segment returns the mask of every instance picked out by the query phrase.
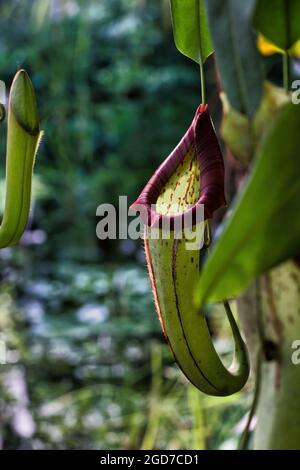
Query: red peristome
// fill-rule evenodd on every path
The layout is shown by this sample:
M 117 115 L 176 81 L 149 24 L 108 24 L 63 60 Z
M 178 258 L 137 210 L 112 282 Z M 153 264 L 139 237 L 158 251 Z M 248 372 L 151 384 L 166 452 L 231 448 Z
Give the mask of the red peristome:
M 147 216 L 144 222 L 150 227 L 162 227 L 163 223 L 163 218 L 166 223 L 172 230 L 176 224 L 176 219 L 182 219 L 184 215 L 191 213 L 191 218 L 194 222 L 196 215 L 197 207 L 204 204 L 204 214 L 205 220 L 211 218 L 215 210 L 227 204 L 226 203 L 224 192 L 224 164 L 220 148 L 208 109 L 208 105 L 200 105 L 188 130 L 179 143 L 171 153 L 155 172 L 137 199 L 131 207 L 134 208 L 138 205 L 145 207 Z M 183 160 L 188 150 L 194 144 L 197 158 L 200 170 L 200 196 L 197 202 L 183 214 L 167 216 L 158 213 L 150 206 L 155 204 L 163 188 L 172 174 L 174 173 L 179 165 Z

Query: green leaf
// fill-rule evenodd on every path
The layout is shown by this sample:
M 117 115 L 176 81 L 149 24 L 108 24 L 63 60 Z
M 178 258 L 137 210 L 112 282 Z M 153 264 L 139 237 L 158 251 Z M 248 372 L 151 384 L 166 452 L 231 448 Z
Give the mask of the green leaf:
M 249 0 L 245 1 L 237 0 L 206 0 L 209 23 L 218 64 L 225 92 L 233 108 L 246 115 L 252 116 L 259 105 L 261 100 L 262 94 L 263 75 L 260 57 L 256 47 L 254 34 L 251 28 L 251 21 L 253 10 L 255 0 Z
M 213 51 L 210 35 L 208 27 L 204 3 L 204 0 L 170 0 L 172 17 L 173 29 L 175 43 L 177 48 L 180 52 L 198 63 L 204 63 L 207 58 Z
M 266 134 L 273 124 L 278 115 L 281 111 L 283 105 L 289 102 L 289 98 L 284 89 L 276 86 L 268 82 L 265 82 L 263 96 L 260 105 L 252 119 L 238 112 L 230 107 L 226 96 L 223 92 L 220 95 L 223 107 L 223 115 L 221 127 L 221 135 L 223 139 L 233 156 L 245 164 L 249 164 L 254 158 L 256 149 Z
M 199 280 L 199 288 L 196 294 L 197 304 L 202 305 L 207 302 L 215 302 L 236 296 L 241 293 L 254 278 L 287 259 L 295 256 L 300 253 L 300 221 L 299 212 L 300 190 L 299 165 L 299 147 L 300 107 L 290 104 L 284 106 L 278 118 L 272 127 L 262 145 L 251 176 L 242 194 L 238 199 L 232 215 L 225 226 L 224 230 L 209 256 Z
M 299 0 L 258 0 L 256 4 L 253 20 L 254 27 L 264 36 L 270 41 L 278 47 L 284 50 L 289 50 L 300 37 L 300 4 Z

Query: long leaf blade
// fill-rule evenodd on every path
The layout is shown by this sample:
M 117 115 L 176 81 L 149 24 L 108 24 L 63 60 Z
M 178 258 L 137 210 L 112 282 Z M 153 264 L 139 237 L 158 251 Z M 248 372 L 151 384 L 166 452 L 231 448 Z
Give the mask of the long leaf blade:
M 300 4 L 299 0 L 258 0 L 256 4 L 253 20 L 254 27 L 259 31 L 276 46 L 284 50 L 289 50 L 300 37 Z
M 174 39 L 176 47 L 182 54 L 199 63 L 204 63 L 207 58 L 213 51 L 212 44 L 208 27 L 205 9 L 204 0 L 170 0 L 173 26 Z
M 300 228 L 299 205 L 300 198 L 299 155 L 298 145 L 300 124 L 300 107 L 288 103 L 283 109 L 263 144 L 251 176 L 242 195 L 238 198 L 233 214 L 226 225 L 223 233 L 217 242 L 204 268 L 199 281 L 199 289 L 196 295 L 197 302 L 202 305 L 207 302 L 215 302 L 238 295 L 245 289 L 252 279 L 287 259 L 300 253 Z
M 225 91 L 232 106 L 237 110 L 244 114 L 251 116 L 254 114 L 261 100 L 262 92 L 263 76 L 261 62 L 255 43 L 255 39 L 251 26 L 251 21 L 254 4 L 254 0 L 247 0 L 247 2 L 239 0 L 206 0 L 206 4 L 210 28 L 216 53 L 217 61 Z

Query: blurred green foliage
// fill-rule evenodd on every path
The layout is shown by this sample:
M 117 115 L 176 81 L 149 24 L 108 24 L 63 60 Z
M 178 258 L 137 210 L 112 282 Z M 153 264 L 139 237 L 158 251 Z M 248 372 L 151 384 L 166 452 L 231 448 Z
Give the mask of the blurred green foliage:
M 127 195 L 132 202 L 157 165 L 177 143 L 190 121 L 199 100 L 200 90 L 197 66 L 177 53 L 173 41 L 168 3 L 164 0 L 12 0 L 0 2 L 0 77 L 8 85 L 18 67 L 25 67 L 31 75 L 36 90 L 45 137 L 37 159 L 31 224 L 20 246 L 1 251 L 0 330 L 7 345 L 7 363 L 0 368 L 0 443 L 3 448 L 153 448 L 186 449 L 235 445 L 241 427 L 235 427 L 245 412 L 245 396 L 220 400 L 198 394 L 184 380 L 164 342 L 155 313 L 141 246 L 114 242 L 99 242 L 96 237 L 96 207 L 103 202 L 117 203 L 119 194 Z M 0 127 L 0 151 L 4 156 L 5 128 Z M 208 67 L 208 82 L 212 77 L 212 69 Z
M 119 194 L 127 195 L 131 203 L 164 155 L 168 154 L 189 123 L 199 100 L 198 74 L 191 63 L 181 58 L 173 44 L 169 11 L 161 11 L 165 4 L 160 1 L 148 2 L 135 0 L 63 1 L 36 0 L 21 2 L 4 2 L 1 8 L 0 55 L 1 78 L 8 84 L 17 67 L 25 67 L 30 73 L 37 92 L 41 118 L 45 132 L 45 138 L 36 169 L 49 189 L 48 196 L 38 206 L 35 219 L 41 228 L 46 230 L 51 240 L 45 255 L 78 257 L 78 244 L 81 244 L 80 259 L 94 260 L 96 247 L 95 227 L 95 213 L 97 205 L 103 202 L 117 203 Z
M 66 449 L 86 448 L 105 449 L 144 448 L 181 449 L 215 448 L 224 444 L 233 448 L 236 444 L 247 402 L 242 395 L 219 399 L 202 395 L 188 383 L 174 364 L 169 350 L 162 339 L 159 323 L 155 318 L 147 275 L 144 269 L 135 265 L 118 267 L 108 265 L 102 268 L 86 267 L 73 263 L 57 262 L 47 266 L 47 273 L 43 276 L 26 269 L 28 252 L 22 247 L 18 253 L 18 259 L 7 251 L 1 267 L 7 278 L 1 288 L 0 301 L 1 309 L 0 324 L 7 346 L 7 364 L 1 366 L 0 387 L 1 440 L 3 448 Z M 227 353 L 230 345 L 226 342 L 218 346 Z

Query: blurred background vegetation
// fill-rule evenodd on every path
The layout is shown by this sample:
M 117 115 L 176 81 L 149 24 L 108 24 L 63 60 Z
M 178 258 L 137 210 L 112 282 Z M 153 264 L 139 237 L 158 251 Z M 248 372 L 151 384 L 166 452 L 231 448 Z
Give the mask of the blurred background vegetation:
M 0 2 L 0 78 L 9 86 L 16 70 L 22 66 L 30 73 L 37 93 L 41 120 L 45 135 L 36 164 L 31 222 L 19 246 L 1 250 L 0 332 L 7 345 L 7 363 L 0 366 L 0 444 L 1 448 L 66 449 L 84 448 L 133 449 L 179 449 L 234 448 L 244 423 L 251 396 L 248 392 L 224 399 L 205 397 L 188 384 L 176 366 L 162 336 L 155 313 L 141 244 L 130 241 L 99 241 L 96 237 L 96 207 L 103 202 L 118 203 L 118 195 L 127 195 L 131 203 L 162 159 L 175 146 L 189 124 L 199 101 L 200 87 L 197 67 L 177 52 L 173 42 L 168 0 L 13 0 Z M 222 332 L 218 348 L 226 354 L 231 346 L 221 312 L 215 311 L 211 321 L 212 330 Z M 207 68 L 211 109 L 217 122 L 219 105 L 213 63 L 210 58 Z M 0 135 L 2 161 L 0 193 L 3 202 L 4 180 L 5 124 L 1 124 Z

